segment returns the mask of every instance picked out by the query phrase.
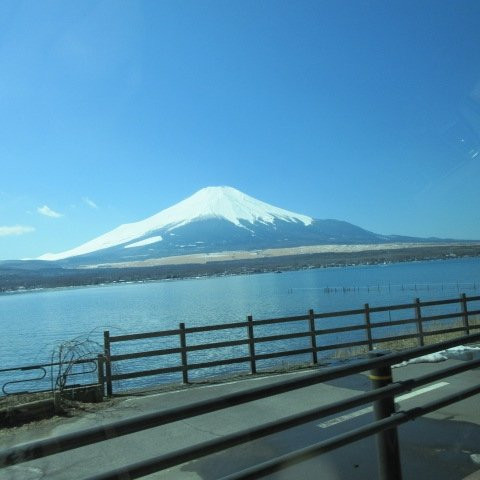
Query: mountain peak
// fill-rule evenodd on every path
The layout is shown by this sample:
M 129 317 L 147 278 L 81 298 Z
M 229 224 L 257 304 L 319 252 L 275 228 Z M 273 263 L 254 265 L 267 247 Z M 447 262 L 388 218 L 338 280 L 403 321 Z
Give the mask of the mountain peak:
M 161 229 L 169 232 L 192 222 L 203 219 L 214 218 L 223 219 L 243 229 L 247 228 L 244 224 L 273 224 L 277 221 L 300 223 L 306 226 L 310 225 L 314 220 L 310 217 L 279 208 L 256 199 L 232 187 L 226 186 L 210 186 L 201 189 L 191 196 L 168 208 L 150 217 L 138 222 L 121 225 L 115 229 L 80 246 L 62 253 L 41 255 L 40 260 L 59 260 L 89 253 L 127 243 L 137 239 L 141 239 Z M 157 241 L 161 241 L 162 237 L 157 235 Z
M 42 255 L 39 260 L 66 260 L 66 265 L 102 265 L 149 261 L 166 257 L 184 256 L 194 254 L 197 262 L 202 255 L 202 261 L 206 261 L 206 254 L 214 254 L 213 259 L 218 252 L 233 251 L 255 251 L 274 248 L 299 247 L 324 244 L 375 244 L 389 242 L 399 243 L 425 241 L 409 237 L 397 237 L 380 235 L 343 221 L 335 220 L 320 220 L 279 208 L 256 199 L 232 187 L 226 186 L 212 186 L 203 188 L 184 200 L 141 221 L 122 225 L 73 249 L 59 253 Z
M 291 222 L 300 222 L 306 225 L 312 224 L 313 218 L 279 208 L 256 199 L 232 187 L 226 186 L 211 186 L 203 188 L 188 198 L 154 216 L 159 220 L 166 221 L 171 215 L 170 230 L 174 229 L 199 218 L 214 217 L 225 219 L 234 224 L 241 227 L 243 222 L 252 223 L 273 223 L 276 219 Z

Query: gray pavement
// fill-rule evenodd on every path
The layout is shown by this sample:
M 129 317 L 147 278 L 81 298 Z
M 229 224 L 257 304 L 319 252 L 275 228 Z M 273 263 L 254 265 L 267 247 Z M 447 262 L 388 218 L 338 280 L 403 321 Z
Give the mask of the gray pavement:
M 370 382 L 365 373 L 310 387 L 118 438 L 9 468 L 0 471 L 0 480 L 33 480 L 46 478 L 56 480 L 87 478 L 94 474 L 201 442 L 351 396 L 370 389 Z M 399 435 L 404 479 L 460 480 L 476 472 L 480 467 L 475 461 L 480 458 L 480 402 L 478 397 L 473 397 L 399 427 Z M 373 414 L 367 406 L 313 422 L 193 461 L 178 467 L 145 477 L 149 479 L 215 479 L 263 461 L 309 445 L 373 421 Z M 27 426 L 0 432 L 0 449 L 37 438 L 52 437 L 102 423 L 107 424 L 119 419 L 190 403 L 307 373 L 296 372 L 277 376 L 258 377 L 216 385 L 195 386 L 184 390 L 131 397 L 120 400 L 115 405 L 71 419 L 58 419 L 40 422 L 33 429 Z M 353 479 L 377 478 L 375 442 L 373 437 L 355 443 L 268 477 L 278 479 L 304 478 Z M 478 383 L 480 379 L 480 369 L 475 369 L 419 389 L 400 400 L 398 408 L 410 408 Z M 416 364 L 394 369 L 394 380 L 416 376 L 455 364 L 461 360 L 450 360 L 437 364 Z

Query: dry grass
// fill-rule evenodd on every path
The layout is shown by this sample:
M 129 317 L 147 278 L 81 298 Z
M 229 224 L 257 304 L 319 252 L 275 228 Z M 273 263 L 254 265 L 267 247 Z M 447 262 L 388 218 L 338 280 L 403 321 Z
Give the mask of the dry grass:
M 40 392 L 26 393 L 14 394 L 0 397 L 0 408 L 9 408 L 17 405 L 41 400 L 45 400 L 53 398 L 53 392 L 50 391 L 46 392 Z
M 480 325 L 480 315 L 469 316 L 469 324 L 472 326 L 476 326 Z
M 366 345 L 364 346 L 358 346 L 341 348 L 334 350 L 332 354 L 332 358 L 336 360 L 346 360 L 351 358 L 355 358 L 364 356 L 368 354 L 368 346 Z
M 384 342 L 375 343 L 374 345 L 378 348 L 383 349 L 381 350 L 399 351 L 407 349 L 414 348 L 419 346 L 419 342 L 417 338 L 400 339 L 396 339 L 393 336 L 392 339 Z M 410 332 L 403 332 L 398 335 L 404 335 Z
M 420 346 L 419 338 L 414 338 L 400 339 L 393 337 L 391 339 L 381 342 L 374 342 L 374 348 L 396 352 Z M 368 354 L 368 346 L 360 346 L 340 348 L 333 352 L 331 358 L 337 360 L 343 360 L 365 356 Z M 466 332 L 460 331 L 455 332 L 449 332 L 424 336 L 424 345 L 430 345 L 464 336 Z M 480 315 L 469 316 L 469 326 L 480 326 Z M 433 332 L 437 330 L 442 330 L 449 327 L 443 327 L 439 328 L 424 326 L 424 332 Z M 459 320 L 449 328 L 463 327 L 463 321 Z M 398 336 L 412 334 L 412 331 L 403 330 L 398 332 Z M 475 329 L 470 333 L 480 333 L 480 329 Z

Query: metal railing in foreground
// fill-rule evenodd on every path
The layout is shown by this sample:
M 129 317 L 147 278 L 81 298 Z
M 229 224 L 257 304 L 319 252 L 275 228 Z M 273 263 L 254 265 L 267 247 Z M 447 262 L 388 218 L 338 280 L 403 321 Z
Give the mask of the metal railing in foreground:
M 480 341 L 480 333 L 431 345 L 361 361 L 348 365 L 320 370 L 304 376 L 250 389 L 239 393 L 224 395 L 211 400 L 198 402 L 186 406 L 173 408 L 119 421 L 73 433 L 20 445 L 0 452 L 0 468 L 51 455 L 116 437 L 129 434 L 203 414 L 231 407 L 304 387 L 382 367 L 389 367 L 400 362 L 467 343 Z M 396 395 L 445 377 L 463 372 L 480 366 L 480 359 L 463 363 L 409 380 L 389 384 L 381 388 L 271 422 L 176 451 L 91 477 L 90 480 L 137 478 L 217 452 L 247 442 L 349 409 L 385 398 L 392 398 Z M 257 478 L 312 457 L 393 427 L 473 395 L 480 393 L 480 384 L 473 387 L 416 408 L 398 413 L 347 433 L 272 460 L 227 477 L 231 479 Z

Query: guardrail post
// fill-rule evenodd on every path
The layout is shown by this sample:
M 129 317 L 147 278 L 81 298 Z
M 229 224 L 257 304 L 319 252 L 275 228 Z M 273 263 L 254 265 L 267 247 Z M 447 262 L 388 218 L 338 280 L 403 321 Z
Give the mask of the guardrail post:
M 179 326 L 180 334 L 179 332 L 181 352 L 182 372 L 182 378 L 184 384 L 188 384 L 188 371 L 187 350 L 186 339 L 185 328 L 185 324 L 180 322 Z
M 366 303 L 365 306 L 365 318 L 366 330 L 368 345 L 369 351 L 373 351 L 373 347 L 372 332 L 371 327 L 370 312 L 370 308 L 368 303 Z
M 98 380 L 98 384 L 101 385 L 102 396 L 106 395 L 105 394 L 105 386 L 104 365 L 104 357 L 102 354 L 98 354 L 97 357 L 97 366 Z
M 311 338 L 312 358 L 313 365 L 314 364 L 318 364 L 317 346 L 316 341 L 315 323 L 314 310 L 310 308 L 309 313 L 309 326 Z
M 110 337 L 109 331 L 104 331 L 104 349 L 105 371 L 105 376 L 106 388 L 107 396 L 109 397 L 113 395 L 112 377 L 111 358 Z
M 379 480 L 402 480 L 400 457 L 397 432 L 396 426 L 376 434 Z M 390 365 L 384 365 L 371 370 L 370 375 L 373 389 L 382 388 L 392 382 L 392 371 Z M 391 416 L 395 411 L 394 400 L 393 395 L 373 402 L 375 420 L 380 420 Z M 374 351 L 369 353 L 370 358 L 374 358 L 382 356 L 389 352 L 384 351 Z
M 253 324 L 253 319 L 252 315 L 248 315 L 247 318 L 248 325 L 247 327 L 248 341 L 250 361 L 251 374 L 256 374 L 256 370 L 255 347 L 254 333 Z
M 462 314 L 464 327 L 465 329 L 465 333 L 470 336 L 469 320 L 467 304 L 467 301 L 465 293 L 462 293 L 461 296 Z
M 417 323 L 417 330 L 419 337 L 419 346 L 424 346 L 424 336 L 421 311 L 420 299 L 416 297 L 415 302 L 415 316 Z

